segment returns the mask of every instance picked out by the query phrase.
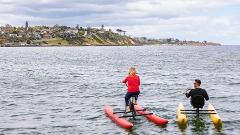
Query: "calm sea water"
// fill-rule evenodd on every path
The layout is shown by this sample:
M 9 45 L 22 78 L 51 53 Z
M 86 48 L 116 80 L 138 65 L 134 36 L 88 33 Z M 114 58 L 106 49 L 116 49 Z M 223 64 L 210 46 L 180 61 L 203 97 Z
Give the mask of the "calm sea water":
M 60 47 L 38 48 L 0 48 L 0 134 L 54 134 L 58 135 L 63 134 L 111 134 L 132 134 L 136 135 L 169 134 L 240 134 L 240 46 L 203 47 L 151 46 L 140 46 L 138 47 Z M 134 128 L 130 131 L 120 128 L 108 118 L 104 114 L 103 109 L 104 105 L 110 105 L 116 110 L 120 110 L 124 108 L 124 95 L 126 91 L 126 87 L 119 82 L 124 78 L 130 66 L 135 66 L 141 78 L 141 94 L 139 100 L 140 105 L 165 118 L 169 119 L 169 124 L 165 127 L 158 127 L 141 116 L 134 122 Z M 222 130 L 216 130 L 210 120 L 208 115 L 201 116 L 200 120 L 196 120 L 195 116 L 189 116 L 188 128 L 183 131 L 179 130 L 176 120 L 176 109 L 180 101 L 183 102 L 186 108 L 191 109 L 189 102 L 182 93 L 191 86 L 195 78 L 201 79 L 203 83 L 202 87 L 208 91 L 210 98 L 210 102 L 214 105 L 222 119 L 224 124 Z

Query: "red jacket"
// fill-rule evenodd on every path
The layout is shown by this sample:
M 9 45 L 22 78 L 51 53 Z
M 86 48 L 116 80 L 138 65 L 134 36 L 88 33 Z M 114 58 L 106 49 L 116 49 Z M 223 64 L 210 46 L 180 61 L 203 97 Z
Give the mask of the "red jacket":
M 127 76 L 122 82 L 127 84 L 128 86 L 128 92 L 138 92 L 141 90 L 139 89 L 140 83 L 140 79 L 138 75 L 134 75 L 136 76 Z

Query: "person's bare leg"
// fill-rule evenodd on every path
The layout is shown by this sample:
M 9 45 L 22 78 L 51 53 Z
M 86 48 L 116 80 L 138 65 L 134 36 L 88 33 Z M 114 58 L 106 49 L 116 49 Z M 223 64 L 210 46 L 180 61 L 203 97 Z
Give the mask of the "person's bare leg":
M 134 105 L 138 104 L 137 103 L 137 98 L 135 98 L 134 101 Z
M 136 105 L 137 104 L 137 100 L 134 100 L 134 104 Z
M 130 107 L 128 106 L 126 106 L 126 108 L 125 112 L 130 112 Z

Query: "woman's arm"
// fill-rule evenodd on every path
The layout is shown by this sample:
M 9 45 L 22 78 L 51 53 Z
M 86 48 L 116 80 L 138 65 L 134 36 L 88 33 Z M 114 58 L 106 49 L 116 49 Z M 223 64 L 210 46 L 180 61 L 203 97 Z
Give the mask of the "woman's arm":
M 140 86 L 140 77 L 138 77 L 138 86 Z
M 127 83 L 128 79 L 128 77 L 127 77 L 121 82 L 123 83 Z

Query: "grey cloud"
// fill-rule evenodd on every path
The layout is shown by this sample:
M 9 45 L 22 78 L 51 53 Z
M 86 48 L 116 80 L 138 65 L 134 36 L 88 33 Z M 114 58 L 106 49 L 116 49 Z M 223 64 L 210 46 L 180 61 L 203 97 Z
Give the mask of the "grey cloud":
M 90 16 L 88 17 L 103 16 L 101 17 L 107 16 L 111 19 L 118 17 L 118 20 L 122 18 L 123 19 L 139 18 L 139 16 L 135 16 L 135 14 L 130 14 L 134 11 L 132 11 L 126 8 L 126 4 L 129 2 L 134 2 L 134 0 L 129 1 L 125 0 L 114 1 L 108 0 L 103 0 L 99 1 L 93 0 L 68 0 L 70 1 L 62 0 L 54 0 L 50 1 L 42 0 L 32 2 L 24 0 L 20 0 L 16 3 L 15 4 L 13 0 L 9 2 L 1 2 L 8 6 L 12 8 L 11 13 L 14 14 L 25 15 L 35 17 L 35 16 L 39 17 L 52 19 L 57 18 L 66 18 L 73 17 Z M 168 18 L 175 17 L 175 15 L 171 15 L 158 13 L 153 13 L 145 15 L 141 12 L 139 12 L 140 17 L 144 18 L 145 17 L 153 17 Z M 6 10 L 6 12 L 10 12 L 8 11 Z M 4 11 L 1 12 L 4 13 Z

